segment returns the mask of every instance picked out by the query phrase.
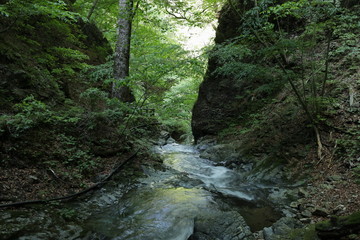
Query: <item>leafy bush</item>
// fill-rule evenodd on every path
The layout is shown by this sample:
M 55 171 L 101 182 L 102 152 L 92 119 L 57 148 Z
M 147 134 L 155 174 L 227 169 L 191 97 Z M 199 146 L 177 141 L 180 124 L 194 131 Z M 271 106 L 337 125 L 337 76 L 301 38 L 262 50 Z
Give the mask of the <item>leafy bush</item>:
M 108 93 L 102 91 L 97 88 L 90 88 L 80 94 L 80 101 L 84 107 L 86 109 L 90 111 L 99 111 L 104 110 L 107 106 L 108 97 Z
M 17 112 L 15 115 L 5 115 L 0 116 L 0 125 L 3 132 L 8 131 L 13 137 L 17 137 L 21 135 L 25 131 L 34 127 L 39 124 L 49 121 L 50 117 L 52 113 L 45 104 L 37 100 L 32 95 L 27 97 L 20 103 L 15 105 L 14 107 Z

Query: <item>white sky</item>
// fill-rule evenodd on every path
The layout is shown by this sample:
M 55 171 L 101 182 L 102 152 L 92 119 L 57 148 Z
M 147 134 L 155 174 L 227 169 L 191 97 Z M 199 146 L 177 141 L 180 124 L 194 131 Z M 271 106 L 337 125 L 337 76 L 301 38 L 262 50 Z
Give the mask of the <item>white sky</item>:
M 179 42 L 184 45 L 185 50 L 196 51 L 202 49 L 203 47 L 208 45 L 211 44 L 215 36 L 215 31 L 213 25 L 214 24 L 208 24 L 207 26 L 203 28 L 197 27 L 180 27 L 178 30 Z

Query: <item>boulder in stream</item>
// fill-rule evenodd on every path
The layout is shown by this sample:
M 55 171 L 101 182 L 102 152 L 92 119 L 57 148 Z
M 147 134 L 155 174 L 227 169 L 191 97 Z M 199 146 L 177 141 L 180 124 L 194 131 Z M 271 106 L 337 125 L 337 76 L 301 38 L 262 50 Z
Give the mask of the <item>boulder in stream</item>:
M 243 217 L 239 213 L 234 211 L 224 212 L 214 209 L 208 210 L 203 212 L 195 218 L 194 234 L 188 240 L 211 240 L 215 239 L 228 240 L 254 240 L 253 236 Z

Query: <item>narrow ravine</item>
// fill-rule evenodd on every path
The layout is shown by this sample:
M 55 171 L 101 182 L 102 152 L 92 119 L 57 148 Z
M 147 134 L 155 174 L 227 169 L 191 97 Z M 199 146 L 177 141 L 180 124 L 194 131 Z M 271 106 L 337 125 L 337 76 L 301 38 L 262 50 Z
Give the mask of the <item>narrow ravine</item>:
M 61 237 L 65 239 L 100 239 L 169 240 L 204 239 L 252 239 L 252 231 L 256 231 L 270 225 L 280 217 L 271 207 L 266 200 L 271 187 L 247 182 L 240 173 L 222 166 L 215 166 L 213 162 L 200 158 L 198 151 L 195 147 L 173 143 L 160 147 L 156 147 L 156 153 L 161 155 L 165 166 L 165 170 L 154 170 L 149 167 L 142 167 L 146 176 L 137 180 L 137 186 L 128 191 L 124 191 L 125 185 L 120 184 L 96 193 L 85 202 L 74 203 L 66 205 L 66 209 L 74 209 L 83 216 L 76 220 L 63 223 L 63 217 L 47 208 L 37 207 L 33 212 L 9 211 L 0 217 L 1 225 L 6 224 L 12 228 L 16 225 L 21 227 L 17 233 L 9 234 L 13 239 L 48 239 Z

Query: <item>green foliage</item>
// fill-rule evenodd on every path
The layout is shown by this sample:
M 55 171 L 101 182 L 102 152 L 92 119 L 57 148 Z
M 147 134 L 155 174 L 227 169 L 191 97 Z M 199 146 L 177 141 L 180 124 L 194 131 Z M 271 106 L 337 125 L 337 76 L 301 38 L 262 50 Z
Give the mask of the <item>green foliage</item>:
M 336 47 L 331 53 L 332 59 L 337 60 L 343 58 L 343 66 L 352 70 L 349 72 L 354 72 L 360 62 L 360 45 L 358 40 L 358 36 L 360 32 L 360 27 L 358 23 L 360 22 L 359 12 L 350 12 L 346 10 L 343 10 L 343 14 L 336 16 L 336 25 L 334 26 L 334 30 L 333 34 L 338 38 L 339 42 Z
M 232 41 L 227 42 L 223 44 L 217 45 L 213 49 L 210 54 L 210 57 L 215 57 L 219 64 L 223 65 L 235 62 L 239 62 L 253 55 L 253 52 L 248 46 L 240 44 L 236 42 L 237 38 Z M 220 71 L 224 73 L 227 71 L 221 70 Z
M 77 168 L 81 174 L 85 174 L 93 171 L 98 165 L 98 161 L 91 153 L 87 148 L 82 145 L 78 138 L 62 134 L 56 135 L 57 141 L 60 145 L 54 153 L 59 158 L 63 160 L 62 164 L 71 166 Z
M 337 157 L 343 161 L 344 165 L 350 168 L 354 168 L 355 169 L 355 173 L 359 173 L 357 169 L 360 167 L 360 160 L 359 156 L 360 152 L 360 131 L 359 127 L 355 127 L 348 129 L 348 131 L 347 131 L 349 135 L 345 136 L 341 139 L 337 140 L 337 152 L 336 150 Z
M 222 130 L 219 135 L 220 137 L 225 138 L 229 136 L 240 136 L 248 133 L 253 131 L 257 131 L 261 129 L 263 129 L 264 124 L 266 124 L 265 117 L 266 116 L 261 113 L 253 113 L 253 111 L 248 111 L 250 112 L 245 112 L 239 120 L 241 122 L 238 122 L 230 123 L 228 127 Z
M 91 111 L 99 111 L 104 110 L 107 106 L 108 95 L 107 93 L 102 91 L 97 88 L 90 88 L 80 94 L 80 100 L 85 108 Z
M 32 95 L 27 97 L 20 103 L 14 106 L 17 112 L 18 113 L 12 116 L 3 114 L 5 115 L 0 116 L 0 126 L 2 126 L 2 133 L 5 127 L 14 137 L 18 137 L 22 133 L 27 130 L 36 126 L 39 124 L 44 123 L 48 121 L 51 114 L 46 105 L 40 101 L 36 100 Z
M 112 59 L 108 59 L 104 64 L 100 64 L 95 66 L 92 66 L 87 73 L 89 79 L 92 83 L 100 85 L 106 85 L 110 86 L 113 80 L 113 70 L 114 62 Z
M 273 14 L 277 17 L 275 18 L 281 18 L 289 16 L 294 16 L 297 18 L 302 18 L 303 16 L 303 11 L 304 7 L 309 5 L 310 4 L 308 0 L 302 0 L 298 1 L 289 1 L 285 2 L 285 3 L 270 7 L 269 8 L 266 12 L 272 14 Z
M 66 221 L 73 220 L 78 214 L 75 209 L 69 208 L 62 208 L 58 210 L 58 213 L 60 217 L 61 217 Z
M 205 23 L 209 23 L 214 21 L 217 12 L 218 12 L 225 1 L 221 0 L 207 0 L 203 1 L 189 0 L 185 1 L 185 0 L 174 1 L 168 0 L 158 0 L 154 2 L 156 3 L 163 9 L 164 13 L 169 15 L 175 20 L 183 23 L 181 24 L 200 26 Z
M 331 76 L 329 72 L 330 56 L 334 53 L 329 50 L 334 36 L 340 32 L 340 27 L 345 21 L 339 20 L 340 12 L 345 11 L 332 3 L 334 2 L 301 0 L 297 1 L 287 1 L 281 4 L 273 4 L 271 0 L 258 1 L 258 5 L 241 15 L 238 13 L 242 21 L 239 31 L 239 35 L 230 42 L 220 45 L 214 52 L 216 58 L 222 66 L 215 71 L 223 76 L 227 76 L 242 82 L 251 81 L 256 83 L 257 79 L 262 79 L 263 85 L 253 92 L 265 91 L 270 93 L 272 88 L 278 88 L 279 84 L 268 84 L 280 79 L 288 80 L 299 102 L 313 125 L 321 118 L 322 112 L 331 102 L 324 96 L 326 84 Z M 285 21 L 289 18 L 299 19 L 299 28 L 303 31 L 295 34 L 293 28 L 288 28 Z M 319 41 L 328 41 L 328 50 L 319 51 Z M 340 36 L 353 40 L 355 36 L 344 31 Z M 343 44 L 338 51 L 344 53 L 346 48 Z M 351 47 L 352 55 L 356 55 L 357 50 Z M 350 20 L 350 24 L 355 29 L 354 25 Z M 353 17 L 346 16 L 352 20 Z
M 90 88 L 81 94 L 82 105 L 76 105 L 71 101 L 66 102 L 66 106 L 61 110 L 52 108 L 31 95 L 15 106 L 16 114 L 3 114 L 0 118 L 0 135 L 3 140 L 4 145 L 0 146 L 0 153 L 3 164 L 16 164 L 16 159 L 21 158 L 29 164 L 34 163 L 52 167 L 60 165 L 71 168 L 73 172 L 67 177 L 78 179 L 94 171 L 99 166 L 100 160 L 95 156 L 99 151 L 101 155 L 105 151 L 115 152 L 128 150 L 132 144 L 138 143 L 139 139 L 153 137 L 156 121 L 153 116 L 146 116 L 133 110 L 125 104 L 108 98 L 106 93 L 96 88 Z
M 88 62 L 92 61 L 96 54 L 93 49 L 87 49 L 91 43 L 87 38 L 88 33 L 80 26 L 83 22 L 65 21 L 58 12 L 57 8 L 52 4 L 60 4 L 58 8 L 65 14 L 73 14 L 75 19 L 75 13 L 69 11 L 62 1 L 33 1 L 8 1 L 4 6 L 10 8 L 14 11 L 21 11 L 22 13 L 18 15 L 10 15 L 7 17 L 2 17 L 3 22 L 0 25 L 0 29 L 6 29 L 0 36 L 0 53 L 1 57 L 6 63 L 6 67 L 0 82 L 2 93 L 2 97 L 6 101 L 1 101 L 1 107 L 6 107 L 9 111 L 11 104 L 6 99 L 14 103 L 19 102 L 27 96 L 32 95 L 47 102 L 57 103 L 63 101 L 65 97 L 70 97 L 74 98 L 83 89 L 79 85 L 85 86 L 86 82 L 82 73 L 89 68 Z M 44 5 L 53 11 L 55 15 L 48 14 L 45 10 L 40 7 Z M 33 13 L 33 7 L 41 9 Z M 18 9 L 14 9 L 16 3 Z M 9 28 L 5 27 L 9 24 Z
M 201 3 L 190 1 L 180 1 L 176 2 L 164 1 L 147 2 L 147 1 L 135 2 L 136 10 L 133 22 L 133 29 L 131 43 L 130 76 L 127 80 L 127 85 L 134 91 L 137 101 L 133 110 L 128 110 L 135 116 L 131 116 L 132 123 L 138 121 L 138 114 L 150 119 L 143 119 L 144 122 L 153 121 L 155 117 L 171 129 L 176 129 L 182 132 L 191 133 L 189 124 L 192 105 L 196 98 L 198 85 L 204 73 L 205 65 L 205 60 L 202 56 L 190 57 L 190 53 L 184 50 L 175 37 L 175 25 L 182 24 L 201 25 L 214 19 L 215 9 L 219 8 L 221 1 L 208 0 Z M 113 27 L 116 22 L 118 15 L 116 3 L 106 0 L 97 2 L 91 17 L 104 32 L 107 38 L 114 44 L 116 39 L 116 34 Z M 105 64 L 94 67 L 90 70 L 90 77 L 91 81 L 105 87 L 113 83 L 113 62 L 110 60 Z M 87 16 L 93 6 L 91 1 L 77 0 L 74 6 L 83 16 Z M 187 15 L 180 19 L 176 17 L 183 13 Z M 134 127 L 133 131 L 142 131 Z M 87 99 L 81 101 L 88 103 Z M 154 118 L 150 113 L 154 112 Z M 126 133 L 130 128 L 126 127 Z M 81 99 L 85 98 L 82 93 Z
M 76 63 L 81 64 L 84 60 L 88 60 L 89 58 L 88 56 L 77 50 L 69 48 L 61 47 L 50 47 L 48 51 L 51 56 L 62 60 L 62 62 L 66 63 L 74 61 Z M 82 65 L 78 65 L 77 67 L 82 69 Z M 77 65 L 73 66 L 76 67 L 76 66 Z
M 198 85 L 200 84 L 201 78 L 196 78 L 192 79 L 186 79 L 173 86 L 165 95 L 163 102 L 160 107 L 157 108 L 157 112 L 159 113 L 160 121 L 170 130 L 175 131 L 179 133 L 184 134 L 183 139 L 191 139 L 191 131 L 190 127 L 191 115 L 192 108 L 197 98 Z
M 0 15 L 7 17 L 12 17 L 19 18 L 20 21 L 25 21 L 31 17 L 37 15 L 46 15 L 52 18 L 56 18 L 62 21 L 74 21 L 78 16 L 78 14 L 71 12 L 67 10 L 67 6 L 65 2 L 61 0 L 56 0 L 52 1 L 48 0 L 29 0 L 25 1 L 19 0 L 9 0 L 4 4 L 0 6 Z

